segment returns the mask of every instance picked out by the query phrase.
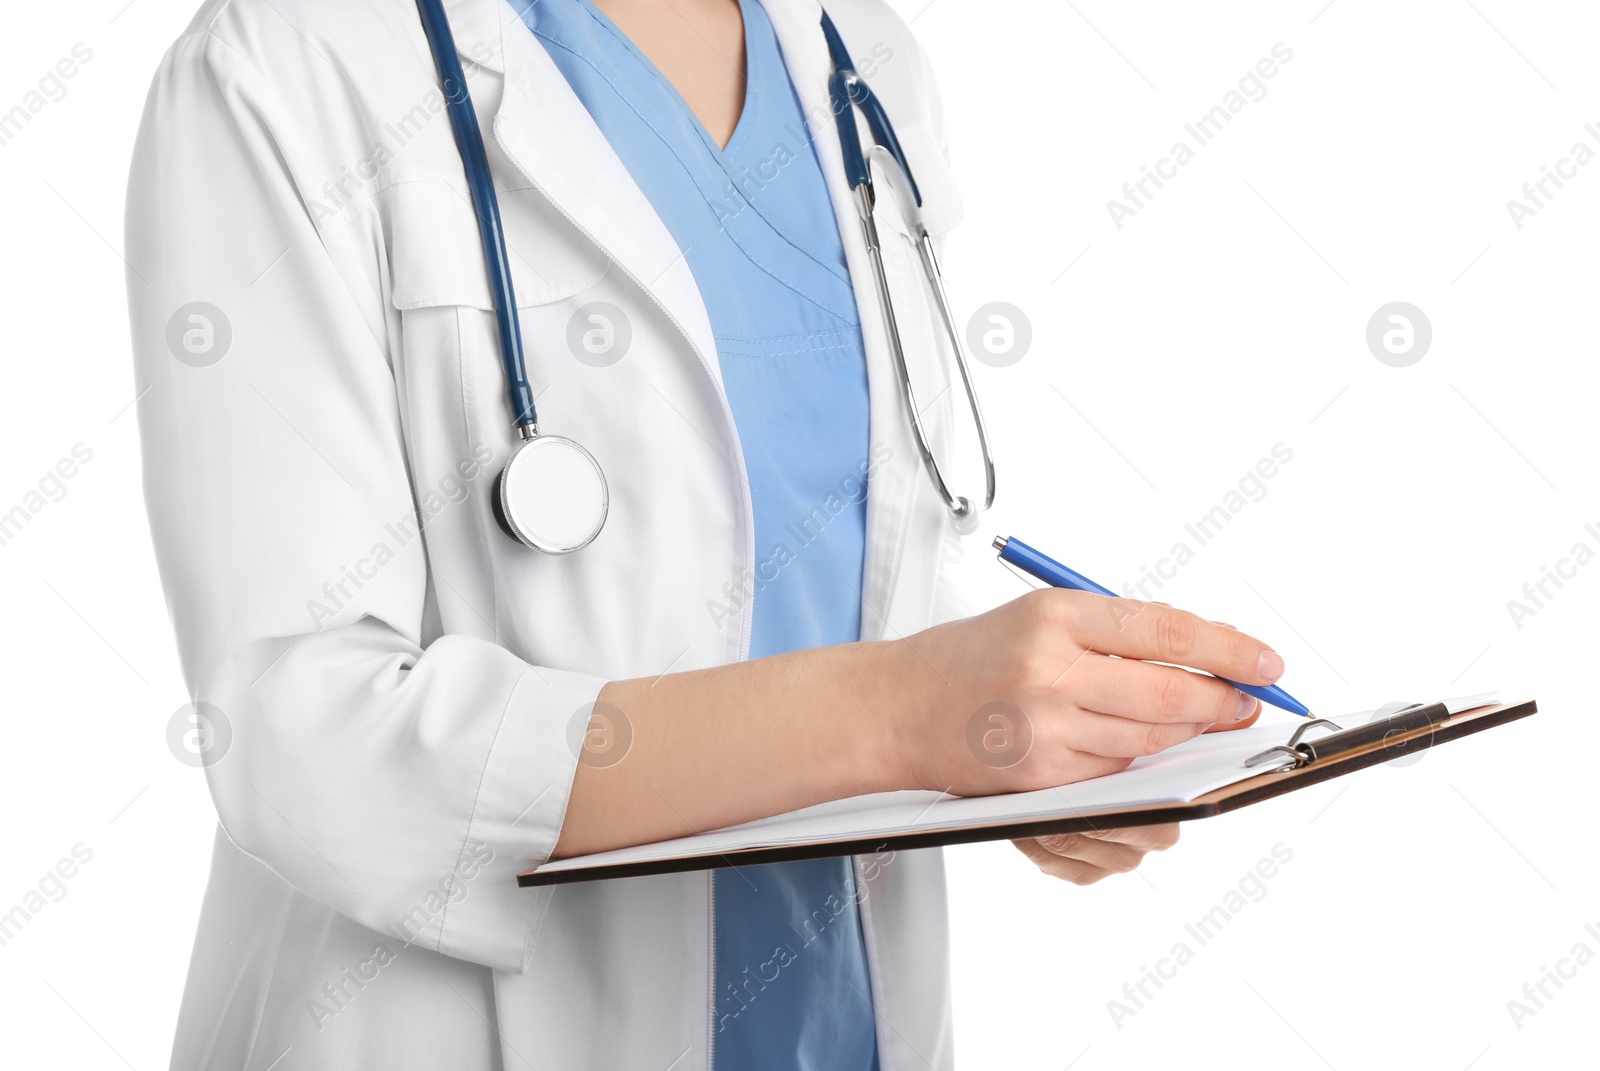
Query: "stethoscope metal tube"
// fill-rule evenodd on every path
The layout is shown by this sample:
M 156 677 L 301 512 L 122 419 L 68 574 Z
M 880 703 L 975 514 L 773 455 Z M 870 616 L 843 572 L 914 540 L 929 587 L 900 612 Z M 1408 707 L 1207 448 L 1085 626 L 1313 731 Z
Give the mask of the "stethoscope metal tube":
M 995 469 L 984 420 L 968 360 L 956 326 L 931 236 L 923 229 L 918 238 L 917 247 L 923 263 L 925 274 L 930 281 L 936 304 L 952 346 L 955 361 L 961 377 L 980 446 L 986 487 L 983 509 L 992 507 L 995 495 Z M 937 462 L 930 460 L 929 465 L 935 472 L 935 482 L 942 486 L 943 482 L 937 475 Z M 919 440 L 923 441 L 919 421 L 913 421 L 913 427 Z M 906 382 L 908 395 L 910 390 L 908 377 Z
M 855 188 L 857 203 L 869 258 L 873 266 L 877 293 L 883 310 L 890 351 L 900 380 L 916 446 L 944 503 L 959 520 L 975 517 L 976 509 L 969 498 L 953 494 L 943 477 L 921 423 L 920 409 L 915 396 L 893 306 L 893 299 L 884 268 L 874 213 L 875 192 L 870 182 L 864 182 Z
M 889 180 L 912 231 L 921 264 L 963 384 L 981 450 L 985 482 L 984 510 L 992 506 L 995 494 L 995 470 L 986 429 L 962 338 L 957 327 L 931 237 L 921 220 L 921 192 L 882 103 L 856 71 L 848 50 L 825 11 L 821 22 L 835 68 L 830 80 L 830 100 L 838 128 L 847 179 L 856 195 L 857 208 L 884 318 L 887 338 L 908 411 L 915 444 L 940 497 L 963 528 L 975 526 L 979 507 L 968 498 L 954 493 L 946 481 L 927 436 L 915 394 L 896 316 L 875 215 L 877 199 L 871 168 L 875 159 Z M 854 114 L 859 106 L 876 141 L 870 150 L 863 152 Z

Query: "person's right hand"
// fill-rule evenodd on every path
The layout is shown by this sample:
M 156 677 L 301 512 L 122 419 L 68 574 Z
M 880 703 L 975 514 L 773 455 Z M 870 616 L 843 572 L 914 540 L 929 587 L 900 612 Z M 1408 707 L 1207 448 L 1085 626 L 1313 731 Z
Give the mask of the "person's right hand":
M 932 628 L 891 644 L 898 698 L 892 703 L 893 736 L 905 786 L 977 796 L 1050 787 L 1116 772 L 1138 757 L 1155 753 L 1212 728 L 1236 727 L 1255 718 L 1259 702 L 1209 673 L 1252 685 L 1272 684 L 1283 674 L 1283 659 L 1262 642 L 1233 628 L 1169 606 L 1060 589 L 1042 588 L 983 614 Z

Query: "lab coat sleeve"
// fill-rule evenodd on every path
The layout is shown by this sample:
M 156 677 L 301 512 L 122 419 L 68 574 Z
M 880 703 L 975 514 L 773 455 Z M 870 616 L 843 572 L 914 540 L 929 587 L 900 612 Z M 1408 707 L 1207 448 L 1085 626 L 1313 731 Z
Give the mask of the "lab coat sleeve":
M 532 666 L 494 642 L 452 633 L 425 640 L 430 584 L 424 537 L 404 538 L 417 516 L 388 349 L 381 228 L 369 221 L 348 223 L 335 237 L 319 233 L 305 194 L 342 150 L 317 117 L 287 113 L 269 78 L 203 30 L 175 44 L 155 78 L 133 160 L 127 208 L 127 261 L 147 511 L 187 687 L 210 726 L 207 776 L 223 827 L 234 842 L 301 891 L 368 926 L 462 959 L 512 971 L 524 969 L 535 895 L 515 888 L 514 874 L 548 858 L 559 832 L 576 766 L 567 728 L 604 683 L 593 676 Z M 363 613 L 327 620 L 318 612 L 358 592 Z M 274 77 L 297 77 L 318 60 L 290 57 Z

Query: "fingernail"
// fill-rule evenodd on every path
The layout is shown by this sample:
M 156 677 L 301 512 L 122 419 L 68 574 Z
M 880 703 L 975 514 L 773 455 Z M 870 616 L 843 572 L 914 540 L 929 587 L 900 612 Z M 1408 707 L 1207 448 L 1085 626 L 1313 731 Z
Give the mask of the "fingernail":
M 1266 649 L 1260 655 L 1258 661 L 1258 675 L 1269 682 L 1278 680 L 1284 671 L 1284 661 L 1274 650 Z
M 1253 714 L 1256 708 L 1257 700 L 1253 697 L 1243 692 L 1238 692 L 1239 700 L 1237 710 L 1232 720 L 1237 721 L 1243 720 Z

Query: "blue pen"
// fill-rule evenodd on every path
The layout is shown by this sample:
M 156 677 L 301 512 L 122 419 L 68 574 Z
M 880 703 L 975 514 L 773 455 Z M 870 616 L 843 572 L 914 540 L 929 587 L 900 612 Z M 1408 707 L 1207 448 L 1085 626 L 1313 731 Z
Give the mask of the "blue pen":
M 1016 539 L 1008 537 L 997 537 L 993 544 L 1001 560 L 1054 587 L 1074 589 L 1115 598 L 1117 593 L 1093 581 Z M 1251 686 L 1223 678 L 1218 678 L 1243 692 L 1274 706 L 1302 717 L 1311 717 L 1311 711 L 1283 689 L 1276 686 Z

